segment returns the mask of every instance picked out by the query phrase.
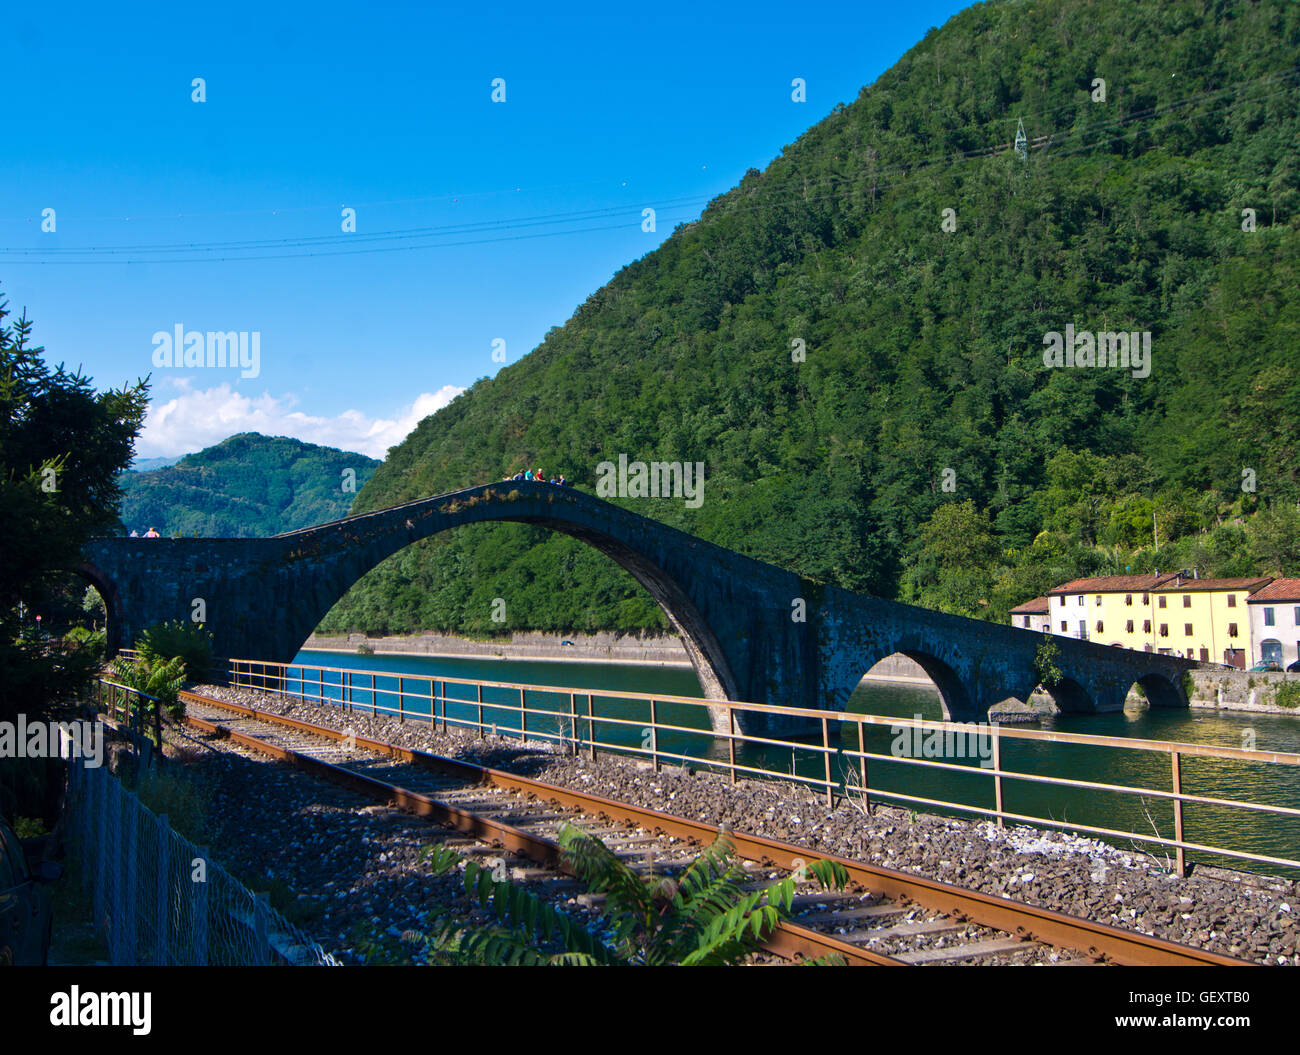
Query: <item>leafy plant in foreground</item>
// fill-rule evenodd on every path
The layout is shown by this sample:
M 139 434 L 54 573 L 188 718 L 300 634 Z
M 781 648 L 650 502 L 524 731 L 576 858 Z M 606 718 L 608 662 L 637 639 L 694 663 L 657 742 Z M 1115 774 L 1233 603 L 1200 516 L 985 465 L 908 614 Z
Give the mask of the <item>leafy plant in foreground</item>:
M 430 960 L 520 965 L 734 965 L 759 947 L 789 914 L 799 877 L 791 876 L 754 891 L 743 889 L 749 875 L 734 863 L 732 843 L 724 832 L 678 878 L 659 873 L 638 874 L 598 839 L 567 823 L 559 834 L 563 864 L 593 892 L 606 895 L 601 921 L 586 926 L 555 909 L 527 890 L 469 860 L 465 865 L 465 890 L 471 898 L 496 915 L 497 925 L 484 927 L 449 919 L 429 937 L 427 948 Z M 803 870 L 827 889 L 846 885 L 849 874 L 835 862 L 815 861 Z M 435 875 L 449 871 L 457 864 L 456 855 L 436 850 L 433 860 Z

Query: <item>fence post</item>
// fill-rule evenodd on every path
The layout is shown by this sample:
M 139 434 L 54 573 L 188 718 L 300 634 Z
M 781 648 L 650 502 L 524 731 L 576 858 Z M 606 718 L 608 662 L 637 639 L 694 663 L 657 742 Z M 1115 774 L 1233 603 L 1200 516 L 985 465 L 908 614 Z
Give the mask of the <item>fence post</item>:
M 163 814 L 156 818 L 157 837 L 158 841 L 156 888 L 155 894 L 156 930 L 154 957 L 154 963 L 160 966 L 167 966 L 169 947 L 168 941 L 170 918 L 169 904 L 170 900 L 170 830 L 167 815 Z
M 588 735 L 589 751 L 590 759 L 594 761 L 597 755 L 594 734 L 593 698 L 591 693 L 587 693 L 587 715 Z
M 1179 751 L 1171 751 L 1172 779 L 1172 789 L 1175 795 L 1181 796 L 1173 800 L 1174 812 L 1175 840 L 1179 844 L 1176 848 L 1176 860 L 1179 877 L 1186 877 L 1186 869 L 1185 852 L 1182 844 L 1184 836 L 1183 831 L 1183 806 L 1181 782 L 1181 756 Z
M 199 858 L 203 864 L 203 878 L 201 882 L 194 883 L 191 870 L 191 885 L 196 888 L 194 894 L 194 930 L 192 946 L 195 966 L 206 966 L 208 957 L 208 914 L 209 902 L 208 885 L 210 865 L 208 846 L 198 847 Z
M 137 964 L 137 944 L 136 939 L 137 923 L 136 916 L 139 900 L 137 887 L 138 881 L 137 856 L 138 850 L 138 826 L 140 805 L 135 795 L 125 794 L 124 803 L 127 812 L 123 890 L 121 899 L 122 903 L 121 950 L 126 964 L 133 965 Z
M 992 755 L 995 789 L 995 805 L 997 825 L 1004 828 L 1003 807 L 1003 795 L 1002 774 L 1000 750 L 1000 731 L 998 723 L 991 723 Z
M 480 740 L 484 736 L 483 719 L 482 685 L 478 683 L 477 687 L 477 711 L 478 731 Z M 444 730 L 445 728 L 445 720 L 446 708 L 444 699 Z
M 83 890 L 89 893 L 93 875 L 92 857 L 93 803 L 93 787 L 83 760 L 73 760 L 69 766 L 70 774 L 75 774 L 75 782 L 79 792 L 81 843 L 82 876 Z
M 404 723 L 404 680 L 399 674 L 398 699 L 399 723 Z
M 271 952 L 269 938 L 269 899 L 267 893 L 263 892 L 254 894 L 254 956 L 256 965 L 267 966 L 271 964 Z
M 525 689 L 520 686 L 519 693 L 519 704 L 521 723 L 520 738 L 522 743 L 527 741 L 526 717 L 526 710 Z
M 123 789 L 118 781 L 109 780 L 108 810 L 112 813 L 108 818 L 108 830 L 114 852 L 105 864 L 104 872 L 106 883 L 112 884 L 108 894 L 108 915 L 110 963 L 116 966 L 124 963 L 124 952 L 122 939 L 124 928 L 123 892 L 125 864 L 123 849 Z
M 96 832 L 94 862 L 94 873 L 99 876 L 99 881 L 94 884 L 95 925 L 97 930 L 105 925 L 106 903 L 106 894 L 104 878 L 107 873 L 106 851 L 107 823 L 107 787 L 109 782 L 103 765 L 95 769 L 95 824 Z

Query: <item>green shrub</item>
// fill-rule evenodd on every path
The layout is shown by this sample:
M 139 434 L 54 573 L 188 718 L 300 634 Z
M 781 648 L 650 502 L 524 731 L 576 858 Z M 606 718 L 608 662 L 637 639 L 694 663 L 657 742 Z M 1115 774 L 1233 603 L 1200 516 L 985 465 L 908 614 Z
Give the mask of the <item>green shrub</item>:
M 1300 681 L 1288 680 L 1278 684 L 1275 690 L 1274 699 L 1275 704 L 1283 707 L 1292 708 L 1300 707 Z
M 146 629 L 135 645 L 146 661 L 168 660 L 177 657 L 183 661 L 186 681 L 202 681 L 210 675 L 213 662 L 213 639 L 211 634 L 199 626 L 176 620 Z
M 82 649 L 97 661 L 102 661 L 106 645 L 106 635 L 104 630 L 91 630 L 87 628 L 78 626 L 72 628 L 63 636 L 64 645 Z

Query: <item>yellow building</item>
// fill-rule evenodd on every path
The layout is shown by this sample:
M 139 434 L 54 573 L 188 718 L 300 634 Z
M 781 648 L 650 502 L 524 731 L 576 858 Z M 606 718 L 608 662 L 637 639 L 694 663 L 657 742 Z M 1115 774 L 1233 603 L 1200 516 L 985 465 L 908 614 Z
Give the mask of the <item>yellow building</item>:
M 1250 647 L 1250 617 L 1245 602 L 1252 592 L 1272 581 L 1268 578 L 1204 579 L 1170 573 L 1129 576 L 1111 576 L 1074 580 L 1049 591 L 1049 632 L 1121 647 L 1177 655 L 1204 661 L 1243 666 Z

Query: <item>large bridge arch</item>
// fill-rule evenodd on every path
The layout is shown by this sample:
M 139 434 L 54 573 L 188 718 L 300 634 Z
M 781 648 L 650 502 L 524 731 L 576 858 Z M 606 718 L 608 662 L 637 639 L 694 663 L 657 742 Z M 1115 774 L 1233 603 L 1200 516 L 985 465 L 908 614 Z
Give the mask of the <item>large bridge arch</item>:
M 288 663 L 328 611 L 362 575 L 405 547 L 452 528 L 483 522 L 523 522 L 552 529 L 591 545 L 624 568 L 650 593 L 682 636 L 707 695 L 739 702 L 842 709 L 865 671 L 884 656 L 900 651 L 919 662 L 938 686 L 947 712 L 958 721 L 979 718 L 1008 694 L 1007 687 L 1036 684 L 1036 656 L 1045 639 L 1039 632 L 941 613 L 838 589 L 718 546 L 575 489 L 540 483 L 504 482 L 465 489 L 273 537 L 257 539 L 96 539 L 85 548 L 85 567 L 109 605 L 118 645 L 129 644 L 147 627 L 172 619 L 188 620 L 201 598 L 217 655 Z M 1156 674 L 1174 685 L 1194 662 L 1056 637 L 1060 667 L 1101 710 L 1136 680 Z M 787 724 L 748 710 L 739 714 L 744 731 L 785 729 Z

